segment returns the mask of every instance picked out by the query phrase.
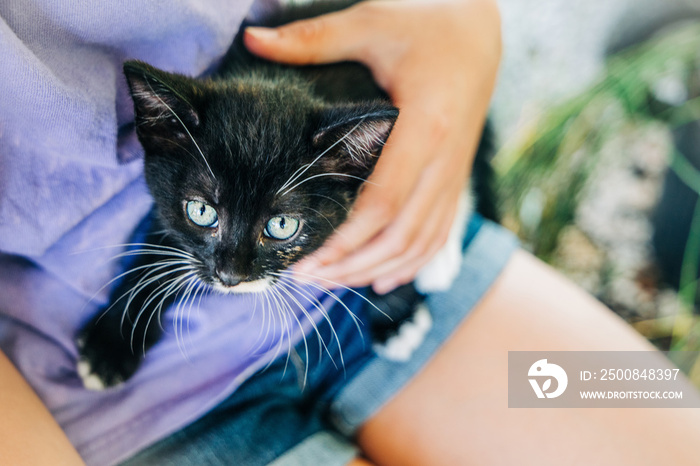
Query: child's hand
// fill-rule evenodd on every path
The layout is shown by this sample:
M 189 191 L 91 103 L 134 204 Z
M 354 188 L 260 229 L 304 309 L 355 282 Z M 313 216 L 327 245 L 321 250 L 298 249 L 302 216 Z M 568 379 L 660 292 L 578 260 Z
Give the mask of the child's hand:
M 372 285 L 380 294 L 408 282 L 445 242 L 454 216 L 459 195 L 467 179 L 482 129 L 496 77 L 500 56 L 500 20 L 495 0 L 459 0 L 445 1 L 423 0 L 389 1 L 378 0 L 358 4 L 346 10 L 272 29 L 248 28 L 244 42 L 252 52 L 269 59 L 294 64 L 315 64 L 349 60 L 362 62 L 370 68 L 376 80 L 388 93 L 401 113 L 370 180 L 375 184 L 366 184 L 349 219 L 321 250 L 298 265 L 295 270 L 351 286 Z

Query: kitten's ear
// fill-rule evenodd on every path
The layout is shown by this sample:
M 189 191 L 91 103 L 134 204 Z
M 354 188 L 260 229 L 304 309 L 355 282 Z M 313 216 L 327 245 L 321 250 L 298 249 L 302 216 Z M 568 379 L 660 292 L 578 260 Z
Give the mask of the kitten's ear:
M 319 150 L 329 151 L 320 161 L 328 171 L 336 171 L 353 174 L 364 178 L 370 174 L 377 160 L 398 116 L 398 109 L 389 105 L 383 105 L 360 111 L 356 108 L 350 109 L 333 109 L 324 115 L 325 122 L 331 122 L 322 126 L 313 136 L 313 144 Z
M 128 82 L 135 109 L 137 127 L 142 131 L 148 132 L 148 128 L 166 128 L 174 133 L 184 132 L 199 125 L 199 116 L 191 103 L 193 91 L 189 78 L 165 72 L 140 61 L 128 61 L 124 63 L 123 69 Z

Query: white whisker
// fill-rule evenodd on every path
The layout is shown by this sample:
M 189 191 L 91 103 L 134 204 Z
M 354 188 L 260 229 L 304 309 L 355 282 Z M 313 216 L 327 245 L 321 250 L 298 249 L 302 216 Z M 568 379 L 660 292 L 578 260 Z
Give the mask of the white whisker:
M 87 302 L 84 307 L 89 303 L 104 289 L 116 281 L 123 277 L 139 270 L 147 268 L 152 267 L 157 264 L 147 264 L 142 266 L 133 268 L 126 271 L 122 273 L 108 282 L 96 291 L 93 295 Z M 111 304 L 106 310 L 101 313 L 96 322 L 97 323 L 105 316 L 107 312 L 111 310 L 113 306 L 123 298 L 131 292 L 129 290 Z
M 371 182 L 364 178 L 352 175 L 341 173 L 337 173 L 323 173 L 314 175 L 306 178 L 292 187 L 286 190 L 281 196 L 284 196 L 295 189 L 299 186 L 313 179 L 326 176 L 334 176 L 345 177 L 359 180 L 364 182 L 370 184 L 376 185 L 376 183 Z
M 267 367 L 276 359 L 281 350 L 283 340 L 282 336 L 286 333 L 288 338 L 287 337 L 288 349 L 282 377 L 286 374 L 289 360 L 291 343 L 289 337 L 290 334 L 288 328 L 288 313 L 284 310 L 290 310 L 289 304 L 279 295 L 278 291 L 271 287 L 270 292 L 277 296 L 278 302 L 283 305 L 276 309 L 282 323 L 284 323 L 283 330 L 280 334 L 280 337 L 277 344 L 275 353 L 268 364 Z
M 320 348 L 320 351 L 325 350 L 335 367 L 335 363 L 329 349 L 326 344 L 315 322 L 304 306 L 295 298 L 288 288 L 289 285 L 278 282 L 281 285 L 278 289 L 286 294 L 297 305 L 299 309 L 304 315 L 312 326 L 317 336 Z M 339 341 L 332 324 L 326 313 L 321 313 L 326 319 L 336 340 Z M 345 367 L 342 349 L 339 353 L 342 366 Z
M 330 220 L 322 213 L 317 210 L 310 207 L 304 206 L 300 208 L 310 210 L 316 213 L 320 216 L 323 217 L 330 226 L 333 231 L 341 235 L 342 237 L 347 238 L 347 236 L 338 231 Z
M 301 283 L 299 283 L 284 277 L 279 277 L 278 285 L 299 292 L 306 301 L 307 301 L 318 310 L 328 324 L 333 338 L 337 343 L 342 367 L 345 370 L 344 358 L 340 341 L 333 324 L 327 311 L 319 300 L 309 291 L 304 289 Z M 323 345 L 319 350 L 325 349 L 329 356 L 333 364 L 337 369 L 337 366 L 326 344 L 321 337 L 321 342 Z M 295 300 L 306 316 L 311 322 L 311 318 L 305 307 Z M 317 333 L 320 338 L 320 333 L 317 329 Z
M 304 280 L 295 275 L 287 274 L 285 277 L 309 286 L 314 287 L 330 297 L 344 308 L 353 321 L 364 342 L 364 336 L 360 327 L 363 323 L 356 314 L 354 314 L 340 298 L 330 290 L 315 282 Z M 360 296 L 369 302 L 367 299 L 358 294 Z M 276 275 L 282 277 L 281 273 Z M 370 302 L 373 307 L 375 305 Z
M 333 281 L 320 277 L 310 274 L 297 271 L 292 272 L 288 271 L 281 272 L 292 277 L 302 275 L 313 279 L 327 282 L 351 292 L 356 295 L 362 299 L 370 305 L 376 310 L 390 320 L 392 320 L 391 317 L 384 312 L 368 299 L 360 293 L 355 290 L 354 289 Z M 309 284 L 315 283 L 310 281 Z
M 149 296 L 147 301 L 143 304 L 136 317 L 132 325 L 132 328 L 130 340 L 130 346 L 133 353 L 134 349 L 133 342 L 134 344 L 135 333 L 140 319 L 147 310 L 150 303 L 163 293 L 167 293 L 174 288 L 176 289 L 179 283 L 187 278 L 187 274 L 183 275 L 180 275 L 170 279 L 159 285 Z M 155 312 L 155 308 L 154 311 L 149 318 L 150 320 Z M 124 311 L 128 313 L 128 306 Z
M 200 282 L 193 276 L 187 281 L 183 295 L 178 305 L 180 309 L 179 314 L 180 312 L 180 338 L 184 353 L 186 354 L 186 358 L 189 362 L 189 356 L 187 350 L 187 344 L 184 333 L 183 325 L 185 320 L 187 321 L 186 327 L 188 336 L 191 344 L 191 336 L 189 326 L 189 319 L 193 301 L 197 296 L 192 294 Z M 187 308 L 187 315 L 185 315 L 185 308 Z
M 308 344 L 306 338 L 306 333 L 304 330 L 304 328 L 296 314 L 296 313 L 290 311 L 289 314 L 293 317 L 297 324 L 301 332 L 304 345 L 305 353 L 305 359 L 306 361 L 302 386 L 305 387 L 307 382 L 308 377 L 309 363 L 309 351 Z M 270 288 L 278 293 L 280 292 L 274 288 Z
M 165 292 L 161 296 L 161 298 L 158 304 L 153 310 L 146 323 L 143 338 L 143 351 L 145 355 L 146 336 L 150 325 L 154 316 L 157 316 L 159 327 L 164 331 L 161 320 L 161 316 L 165 300 L 174 293 L 177 295 L 181 289 L 180 283 L 183 281 L 177 279 L 181 277 L 176 277 L 170 280 L 171 284 Z M 196 279 L 194 272 L 190 272 L 182 277 L 183 278 L 189 275 L 193 275 L 187 280 Z
M 319 194 L 309 193 L 305 195 L 310 196 L 321 197 L 329 200 L 333 202 L 339 206 L 349 214 L 349 209 L 344 205 L 331 197 Z
M 128 310 L 130 307 L 133 300 L 140 292 L 151 284 L 171 274 L 183 271 L 192 270 L 191 265 L 187 264 L 177 268 L 163 272 L 155 276 L 148 278 L 150 274 L 155 273 L 155 272 L 171 266 L 170 264 L 164 264 L 162 265 L 158 265 L 154 270 L 150 271 L 135 284 L 128 293 L 129 297 L 126 303 L 123 316 L 122 317 L 121 324 L 123 327 L 125 316 L 128 316 Z M 155 291 L 155 290 L 146 298 L 147 300 L 142 306 L 142 308 L 146 308 L 151 301 L 149 298 Z M 157 290 L 160 286 L 156 288 Z
M 149 81 L 147 79 L 146 82 L 148 84 L 149 88 L 155 97 L 168 109 L 179 122 L 182 126 L 188 135 L 199 152 L 211 175 L 216 181 L 216 178 L 203 153 L 199 146 L 187 127 L 178 115 L 174 111 L 153 89 Z
M 314 159 L 311 163 L 304 165 L 298 169 L 292 174 L 290 178 L 276 193 L 277 194 L 286 189 L 289 185 L 293 183 L 300 177 L 309 169 L 324 155 L 347 138 L 363 123 L 365 118 L 369 115 L 363 115 L 361 119 L 351 130 L 338 140 L 330 146 Z M 302 170 L 299 174 L 299 170 Z
M 189 273 L 170 278 L 160 285 L 148 295 L 147 301 L 142 305 L 132 325 L 130 345 L 133 352 L 134 346 L 134 338 L 137 326 L 142 315 L 148 308 L 148 307 L 157 297 L 162 295 L 161 303 L 174 292 L 179 291 L 179 285 L 195 272 L 189 272 Z M 148 324 L 158 308 L 157 306 L 148 318 L 149 319 L 146 323 Z M 170 272 L 174 273 L 175 271 Z

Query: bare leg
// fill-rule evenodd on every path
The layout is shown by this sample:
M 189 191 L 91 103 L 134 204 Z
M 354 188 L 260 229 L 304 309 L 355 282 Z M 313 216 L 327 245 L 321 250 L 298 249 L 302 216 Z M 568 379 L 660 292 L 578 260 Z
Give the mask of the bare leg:
M 699 464 L 700 456 L 694 446 L 700 438 L 700 409 L 509 409 L 507 405 L 507 350 L 648 350 L 653 348 L 615 315 L 587 294 L 527 253 L 517 252 L 488 294 L 424 370 L 360 430 L 358 440 L 369 459 L 377 464 L 386 465 L 552 464 L 619 465 Z
M 364 459 L 358 458 L 356 458 L 346 466 L 373 466 L 372 463 L 371 463 Z
M 10 465 L 49 465 L 64 466 L 84 464 L 58 425 L 36 395 L 23 379 L 3 353 L 0 352 L 0 411 L 3 415 L 0 419 L 0 463 Z

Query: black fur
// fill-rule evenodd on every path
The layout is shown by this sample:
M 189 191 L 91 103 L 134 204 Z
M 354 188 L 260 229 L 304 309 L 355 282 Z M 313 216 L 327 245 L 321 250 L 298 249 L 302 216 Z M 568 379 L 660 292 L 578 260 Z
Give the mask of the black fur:
M 198 280 L 225 291 L 240 283 L 276 278 L 271 273 L 280 272 L 317 249 L 344 220 L 363 182 L 371 173 L 399 112 L 361 64 L 349 63 L 299 68 L 272 63 L 256 58 L 246 51 L 239 33 L 214 77 L 199 80 L 162 71 L 142 62 L 130 61 L 123 64 L 134 102 L 136 131 L 145 151 L 145 177 L 156 204 L 151 231 L 146 242 L 156 245 L 129 266 L 143 272 L 130 274 L 113 290 L 111 309 L 105 313 L 101 310 L 79 335 L 81 359 L 106 387 L 123 382 L 133 374 L 145 353 L 160 337 L 159 313 L 176 299 L 176 293 L 166 296 L 168 280 L 183 276 L 182 265 L 163 263 L 164 253 L 172 248 L 192 257 L 188 261 Z M 339 8 L 336 3 L 290 9 L 264 23 L 270 27 Z M 196 201 L 215 208 L 219 223 L 211 227 L 198 226 L 189 216 L 189 201 Z M 266 236 L 266 222 L 281 215 L 287 223 L 299 221 L 299 230 L 289 239 L 279 240 Z M 304 167 L 309 167 L 296 181 L 287 182 Z M 147 268 L 162 264 L 156 273 Z M 142 287 L 143 278 L 154 278 Z M 206 212 L 204 206 L 194 212 Z

